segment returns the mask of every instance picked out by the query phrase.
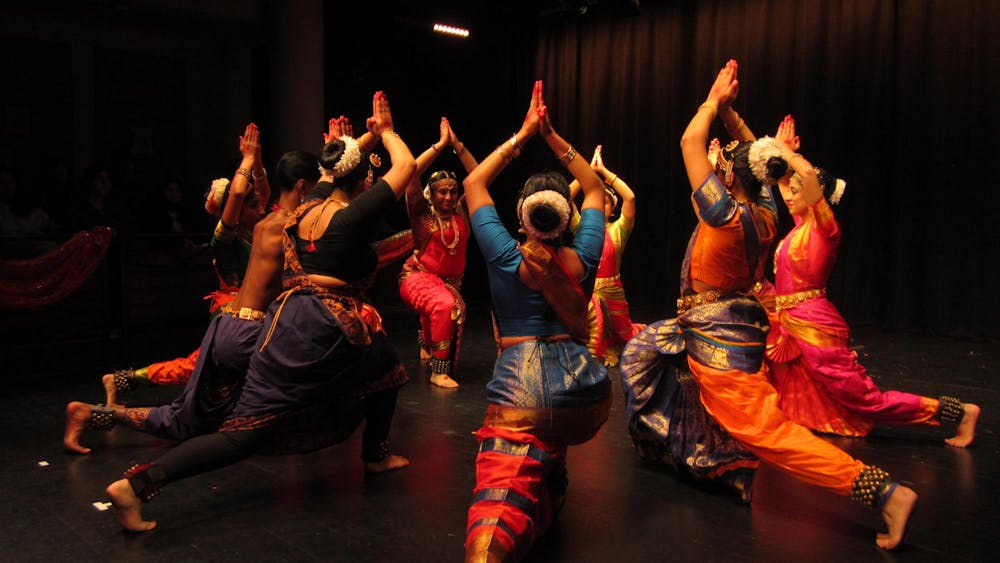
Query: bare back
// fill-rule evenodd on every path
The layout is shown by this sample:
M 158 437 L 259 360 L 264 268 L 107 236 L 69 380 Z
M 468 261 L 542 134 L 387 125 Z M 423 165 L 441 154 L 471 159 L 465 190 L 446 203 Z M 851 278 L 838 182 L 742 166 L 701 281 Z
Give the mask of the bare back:
M 281 291 L 280 275 L 284 257 L 282 242 L 283 232 L 286 222 L 293 214 L 285 210 L 278 210 L 271 213 L 255 226 L 252 251 L 246 274 L 232 309 L 237 311 L 244 307 L 260 310 L 265 310 Z

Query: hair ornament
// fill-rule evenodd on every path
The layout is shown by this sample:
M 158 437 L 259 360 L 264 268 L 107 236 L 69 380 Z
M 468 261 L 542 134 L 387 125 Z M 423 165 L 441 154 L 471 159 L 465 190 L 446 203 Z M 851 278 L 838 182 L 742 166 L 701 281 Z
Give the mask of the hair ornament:
M 328 172 L 335 178 L 341 178 L 347 175 L 357 168 L 361 160 L 361 153 L 360 148 L 356 140 L 352 137 L 345 135 L 338 138 L 346 145 L 341 156 L 333 167 L 328 169 L 320 165 L 321 172 Z
M 783 158 L 782 143 L 773 137 L 768 136 L 764 136 L 753 142 L 749 150 L 748 157 L 749 164 L 751 171 L 755 177 L 765 185 L 772 185 L 776 183 L 779 178 L 773 178 L 768 175 L 768 169 L 767 164 L 770 158 L 775 157 Z
M 214 216 L 218 216 L 221 214 L 228 190 L 230 180 L 226 178 L 218 178 L 213 181 L 209 191 L 206 196 L 205 208 L 208 213 Z
M 568 224 L 570 212 L 570 207 L 565 197 L 555 190 L 548 189 L 535 192 L 521 200 L 519 207 L 519 219 L 526 233 L 531 237 L 543 240 L 555 238 L 562 234 Z M 559 225 L 548 231 L 538 231 L 530 220 L 531 211 L 537 206 L 547 206 L 557 213 L 560 219 Z
M 838 177 L 836 180 L 836 186 L 833 192 L 829 198 L 829 204 L 835 205 L 839 203 L 846 189 L 846 182 Z

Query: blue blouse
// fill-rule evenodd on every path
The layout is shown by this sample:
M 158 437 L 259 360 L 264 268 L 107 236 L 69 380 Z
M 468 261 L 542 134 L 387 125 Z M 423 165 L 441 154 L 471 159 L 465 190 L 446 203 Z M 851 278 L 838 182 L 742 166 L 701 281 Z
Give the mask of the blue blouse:
M 545 336 L 567 333 L 566 329 L 552 313 L 545 319 L 545 313 L 548 308 L 542 293 L 525 285 L 518 276 L 518 269 L 523 258 L 516 241 L 510 234 L 499 218 L 495 206 L 487 205 L 478 209 L 471 219 L 471 227 L 487 264 L 492 301 L 501 336 Z M 593 276 L 600 259 L 604 240 L 605 218 L 601 210 L 591 208 L 583 210 L 579 226 L 571 248 L 576 251 L 585 269 L 583 281 Z

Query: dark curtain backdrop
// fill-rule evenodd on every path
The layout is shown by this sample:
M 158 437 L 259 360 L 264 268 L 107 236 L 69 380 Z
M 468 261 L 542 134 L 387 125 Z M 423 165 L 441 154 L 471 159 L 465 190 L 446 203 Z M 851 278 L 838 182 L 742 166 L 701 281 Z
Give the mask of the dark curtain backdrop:
M 481 157 L 517 129 L 526 110 L 534 78 L 544 79 L 555 126 L 587 158 L 597 143 L 603 144 L 606 164 L 632 185 L 638 196 L 637 226 L 625 254 L 622 277 L 639 321 L 674 316 L 682 254 L 695 221 L 679 149 L 680 135 L 727 58 L 739 60 L 741 91 L 735 107 L 757 134 L 772 134 L 785 113 L 795 115 L 805 155 L 848 181 L 847 195 L 836 211 L 844 232 L 838 263 L 829 284 L 830 296 L 852 324 L 966 336 L 1000 334 L 994 325 L 1000 304 L 995 294 L 1000 238 L 994 203 L 1000 59 L 1000 1 L 978 0 L 788 0 L 642 1 L 636 14 L 621 10 L 622 1 L 601 0 L 582 16 L 575 10 L 548 9 L 567 2 L 510 2 L 488 5 L 455 1 L 370 7 L 356 16 L 378 24 L 365 49 L 349 50 L 338 36 L 343 19 L 327 18 L 327 98 L 330 115 L 368 116 L 371 91 L 388 91 L 399 129 L 416 154 L 437 139 L 437 119 L 446 114 L 468 147 Z M 561 168 L 541 141 L 534 141 L 491 188 L 503 217 L 512 222 L 514 193 L 529 173 L 544 167 Z M 471 248 L 464 292 L 472 299 L 485 298 L 485 277 L 477 250 Z M 438 19 L 472 27 L 473 36 L 465 43 L 430 35 L 427 22 Z M 447 155 L 439 160 L 441 167 L 458 168 L 457 160 Z M 792 225 L 782 204 L 782 228 Z M 712 133 L 726 140 L 721 122 Z
M 623 276 L 630 300 L 670 317 L 678 289 L 679 266 L 694 219 L 679 149 L 681 133 L 727 58 L 739 60 L 740 94 L 735 106 L 757 135 L 772 134 L 785 113 L 795 115 L 803 154 L 849 182 L 844 202 L 835 209 L 844 233 L 838 263 L 829 285 L 830 296 L 851 323 L 953 334 L 1000 334 L 995 325 L 1000 309 L 996 277 L 1000 240 L 995 207 L 998 120 L 1000 3 L 986 0 L 933 1 L 703 0 L 696 2 L 642 2 L 640 15 L 626 18 L 598 13 L 541 24 L 534 56 L 534 74 L 546 81 L 546 93 L 557 128 L 587 155 L 598 142 L 604 145 L 605 163 L 628 181 L 637 193 L 637 225 L 624 259 Z M 720 122 L 712 133 L 727 139 Z M 515 92 L 528 92 L 531 84 L 518 84 Z M 784 229 L 792 225 L 782 205 Z

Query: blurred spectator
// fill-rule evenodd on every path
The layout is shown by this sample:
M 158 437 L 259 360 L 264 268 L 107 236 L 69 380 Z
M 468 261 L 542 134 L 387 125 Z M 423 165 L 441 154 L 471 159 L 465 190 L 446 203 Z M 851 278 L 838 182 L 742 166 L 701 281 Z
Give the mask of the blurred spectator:
M 16 176 L 10 168 L 0 168 L 0 234 L 13 235 L 33 235 L 50 234 L 56 229 L 56 225 L 47 212 L 32 203 L 31 193 L 18 192 L 18 184 Z

